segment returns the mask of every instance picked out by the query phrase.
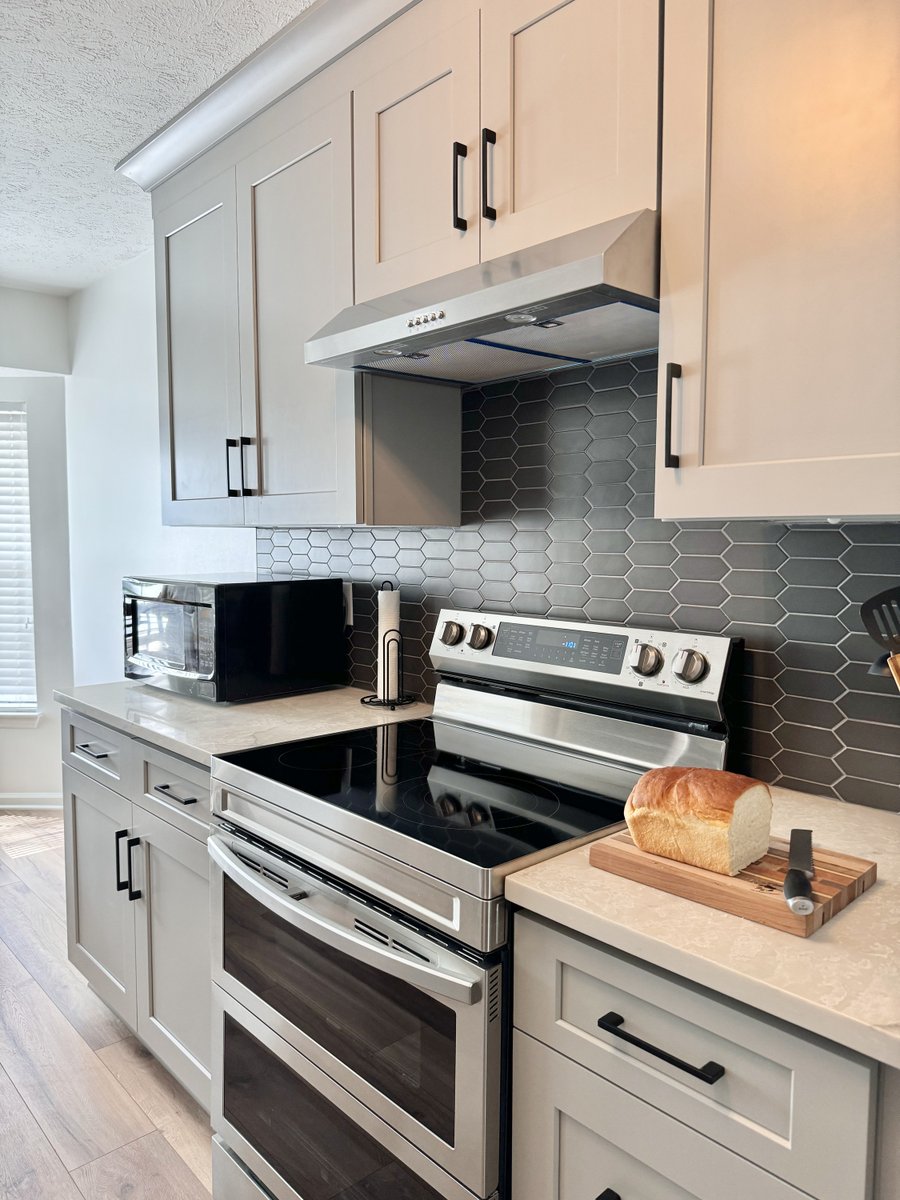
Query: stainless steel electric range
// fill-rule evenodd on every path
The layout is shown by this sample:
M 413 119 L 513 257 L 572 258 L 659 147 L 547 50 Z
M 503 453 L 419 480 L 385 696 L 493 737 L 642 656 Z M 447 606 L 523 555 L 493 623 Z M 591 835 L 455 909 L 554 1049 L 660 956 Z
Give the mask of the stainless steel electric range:
M 245 751 L 213 759 L 213 826 L 209 843 L 212 870 L 214 1014 L 213 1101 L 215 1200 L 480 1200 L 506 1197 L 510 944 L 504 876 L 620 826 L 625 798 L 643 771 L 658 765 L 724 766 L 729 747 L 725 700 L 736 644 L 727 637 L 445 610 L 439 621 L 430 654 L 440 678 L 432 717 Z

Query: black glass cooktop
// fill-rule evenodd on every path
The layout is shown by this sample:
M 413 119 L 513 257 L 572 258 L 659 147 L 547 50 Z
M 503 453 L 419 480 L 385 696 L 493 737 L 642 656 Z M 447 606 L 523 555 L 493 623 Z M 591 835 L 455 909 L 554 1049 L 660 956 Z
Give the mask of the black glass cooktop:
M 413 720 L 223 755 L 222 759 L 484 868 L 493 868 L 623 821 L 623 802 L 446 753 L 436 747 L 434 727 L 430 720 Z

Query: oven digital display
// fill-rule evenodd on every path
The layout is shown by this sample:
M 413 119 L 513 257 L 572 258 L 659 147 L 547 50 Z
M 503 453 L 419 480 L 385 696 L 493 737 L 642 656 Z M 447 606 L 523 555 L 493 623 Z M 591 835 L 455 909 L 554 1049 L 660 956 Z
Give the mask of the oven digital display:
M 627 635 L 610 634 L 597 631 L 577 631 L 565 628 L 553 629 L 545 627 L 501 622 L 496 637 L 492 654 L 496 656 L 557 666 L 563 666 L 610 674 L 620 674 L 623 665 L 628 641 Z

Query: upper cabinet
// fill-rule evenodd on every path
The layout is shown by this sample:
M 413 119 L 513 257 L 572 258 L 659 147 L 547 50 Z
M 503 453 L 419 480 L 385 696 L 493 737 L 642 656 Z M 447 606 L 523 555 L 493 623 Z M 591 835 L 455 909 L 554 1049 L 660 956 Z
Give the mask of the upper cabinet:
M 238 481 L 242 471 L 240 361 L 238 338 L 238 297 L 235 174 L 232 167 L 155 216 L 155 229 L 163 513 L 166 524 L 241 524 L 243 504 Z
M 659 0 L 493 0 L 481 6 L 425 0 L 422 10 L 445 22 L 452 13 L 456 22 L 425 37 L 429 22 L 400 19 L 372 40 L 382 69 L 354 89 L 356 301 L 363 302 L 643 208 L 657 207 Z
M 356 191 L 355 202 L 356 262 L 356 300 L 362 302 L 479 262 L 477 131 L 479 118 L 478 64 L 479 54 L 479 17 L 473 9 L 448 29 L 420 45 L 416 43 L 417 23 L 398 22 L 380 34 L 382 71 L 358 86 L 354 94 Z
M 488 0 L 481 13 L 481 107 L 487 176 L 484 189 L 488 206 L 497 213 L 494 220 L 481 213 L 481 257 L 484 261 L 642 209 L 657 207 L 657 156 L 659 89 L 659 3 L 655 0 Z
M 167 184 L 155 210 L 164 518 L 167 524 L 274 525 L 380 523 L 456 524 L 460 509 L 460 401 L 459 390 L 407 380 L 390 382 L 375 405 L 373 385 L 350 374 L 305 364 L 304 343 L 326 320 L 353 302 L 353 244 L 351 102 L 348 90 L 331 97 L 316 81 L 286 99 L 276 115 L 281 131 L 273 138 L 273 118 L 266 113 L 239 132 L 229 148 L 234 164 L 195 187 L 203 159 Z M 212 163 L 229 155 L 218 147 L 208 154 Z M 402 430 L 392 416 L 403 413 Z
M 353 499 L 354 463 L 339 434 L 341 422 L 353 424 L 353 380 L 304 362 L 304 341 L 320 326 L 323 313 L 334 314 L 353 302 L 352 245 L 351 107 L 346 95 L 298 123 L 295 127 L 239 162 L 237 169 L 237 225 L 239 236 L 239 316 L 241 339 L 241 427 L 244 444 L 247 524 L 290 523 L 300 511 L 308 521 L 329 521 Z
M 660 517 L 892 517 L 900 514 L 900 336 L 900 9 L 895 0 L 755 0 L 667 0 L 665 37 L 659 421 L 656 512 Z

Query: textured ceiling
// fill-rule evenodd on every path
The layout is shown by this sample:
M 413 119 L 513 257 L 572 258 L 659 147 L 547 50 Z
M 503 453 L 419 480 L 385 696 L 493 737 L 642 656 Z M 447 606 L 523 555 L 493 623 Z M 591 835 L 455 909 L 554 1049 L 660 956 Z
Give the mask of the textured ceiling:
M 89 283 L 152 245 L 150 199 L 134 183 L 113 174 L 114 164 L 311 4 L 308 0 L 0 0 L 0 284 L 70 292 Z

